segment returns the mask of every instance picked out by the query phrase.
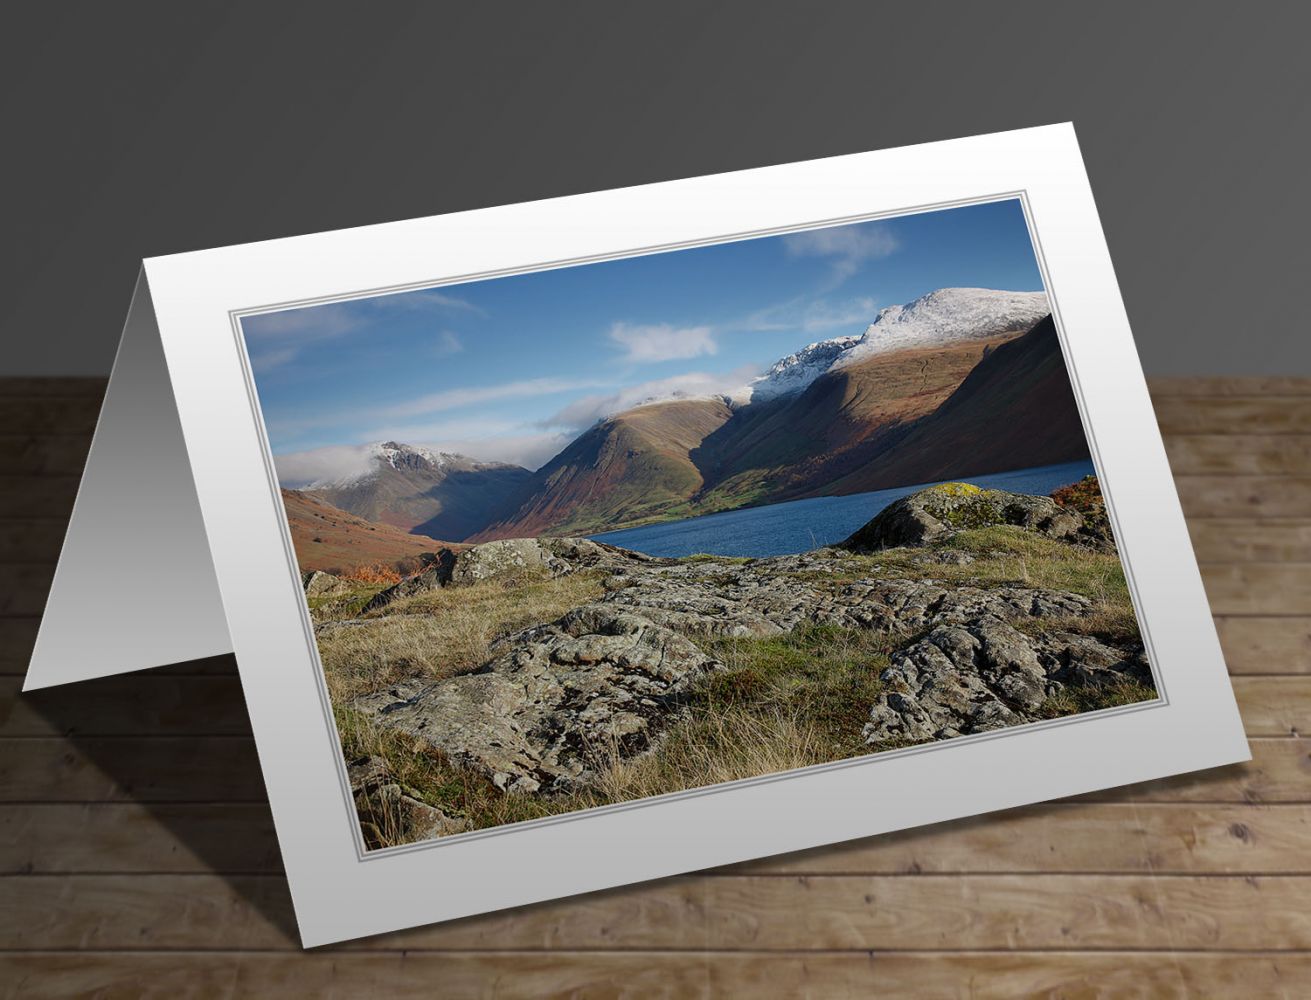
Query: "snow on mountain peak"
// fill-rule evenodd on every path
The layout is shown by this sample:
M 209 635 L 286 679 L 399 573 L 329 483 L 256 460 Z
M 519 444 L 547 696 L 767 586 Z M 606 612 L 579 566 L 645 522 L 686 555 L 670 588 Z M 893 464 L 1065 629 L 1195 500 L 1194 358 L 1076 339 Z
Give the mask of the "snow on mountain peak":
M 845 353 L 860 341 L 860 336 L 843 336 L 810 344 L 801 350 L 779 360 L 763 375 L 753 380 L 749 386 L 749 400 L 759 402 L 800 391 L 829 369 Z
M 460 455 L 405 444 L 394 441 L 372 443 L 355 448 L 357 468 L 347 474 L 318 479 L 309 483 L 305 489 L 341 489 L 375 479 L 381 472 L 383 468 L 439 471 L 451 466 L 475 466 L 481 464 Z
M 799 392 L 824 373 L 879 354 L 913 348 L 939 346 L 1029 328 L 1051 312 L 1045 292 L 1019 292 L 974 288 L 943 288 L 927 294 L 907 304 L 887 307 L 881 310 L 861 336 L 842 336 L 815 343 L 776 362 L 765 374 L 753 380 L 734 398 L 739 402 L 759 402 Z
M 944 288 L 927 294 L 907 304 L 888 307 L 882 310 L 860 338 L 835 365 L 840 367 L 874 355 L 910 348 L 937 346 L 992 336 L 1000 333 L 1029 328 L 1050 313 L 1050 306 L 1045 292 L 1018 292 L 976 288 Z

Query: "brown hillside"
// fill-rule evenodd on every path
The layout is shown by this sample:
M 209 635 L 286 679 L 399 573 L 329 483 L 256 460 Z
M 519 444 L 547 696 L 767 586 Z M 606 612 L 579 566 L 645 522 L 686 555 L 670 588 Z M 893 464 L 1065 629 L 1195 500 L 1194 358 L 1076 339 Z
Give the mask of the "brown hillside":
M 1026 334 L 992 350 L 939 408 L 908 427 L 890 444 L 847 475 L 823 489 L 824 493 L 853 493 L 923 482 L 1087 459 L 1088 447 L 1053 322 L 1049 316 Z
M 301 572 L 317 570 L 339 573 L 362 567 L 379 565 L 396 568 L 408 565 L 417 555 L 451 545 L 425 536 L 412 534 L 390 525 L 373 523 L 342 510 L 304 492 L 284 489 L 282 499 Z
M 691 514 L 686 501 L 704 485 L 702 474 L 689 454 L 733 415 L 722 400 L 681 400 L 638 407 L 591 427 L 537 473 L 512 514 L 472 536 L 471 541 L 544 534 L 580 534 L 665 517 Z
M 881 355 L 823 375 L 799 395 L 744 409 L 693 453 L 711 486 L 701 500 L 726 502 L 731 498 L 775 501 L 809 493 L 861 466 L 916 420 L 932 412 L 955 391 L 988 351 L 1020 335 L 1012 333 L 945 347 L 916 349 Z

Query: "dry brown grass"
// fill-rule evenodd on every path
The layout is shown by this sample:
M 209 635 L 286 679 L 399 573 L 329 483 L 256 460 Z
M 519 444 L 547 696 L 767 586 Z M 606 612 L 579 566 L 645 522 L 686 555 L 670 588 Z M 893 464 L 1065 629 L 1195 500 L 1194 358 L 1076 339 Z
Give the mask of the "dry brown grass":
M 387 615 L 377 614 L 326 628 L 318 633 L 318 648 L 334 705 L 342 703 L 410 677 L 438 679 L 470 670 L 489 659 L 489 646 L 494 640 L 519 629 L 556 619 L 571 609 L 599 597 L 603 591 L 599 575 L 580 573 L 557 578 L 529 577 L 514 581 L 495 580 L 468 587 L 446 588 L 395 602 L 386 609 Z

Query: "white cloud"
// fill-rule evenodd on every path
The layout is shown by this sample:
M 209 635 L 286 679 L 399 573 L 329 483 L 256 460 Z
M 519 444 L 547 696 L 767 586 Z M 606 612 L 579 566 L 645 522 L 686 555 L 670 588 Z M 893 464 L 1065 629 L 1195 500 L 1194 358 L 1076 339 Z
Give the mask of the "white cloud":
M 353 333 L 384 320 L 390 312 L 428 310 L 486 316 L 485 310 L 459 297 L 432 290 L 411 293 L 377 296 L 371 298 L 306 307 L 246 317 L 242 324 L 253 368 L 260 373 L 295 361 L 308 347 L 320 342 Z M 444 348 L 441 353 L 450 354 L 463 348 L 455 332 L 444 330 L 437 335 L 437 342 Z
M 369 469 L 371 460 L 366 446 L 332 446 L 301 452 L 273 456 L 280 485 L 289 488 L 299 488 L 316 481 L 337 479 L 362 473 Z
M 789 256 L 832 258 L 833 284 L 837 285 L 853 275 L 865 261 L 889 256 L 899 248 L 899 241 L 888 228 L 874 224 L 839 226 L 790 234 L 782 239 Z
M 670 324 L 633 325 L 621 322 L 613 323 L 609 333 L 610 338 L 627 350 L 623 360 L 631 362 L 657 362 L 690 358 L 716 354 L 718 349 L 711 326 L 676 327 Z
M 435 337 L 431 350 L 434 356 L 443 357 L 462 352 L 464 348 L 463 343 L 457 334 L 449 330 L 442 330 Z
M 378 409 L 370 415 L 374 418 L 409 417 L 452 410 L 494 401 L 518 398 L 526 398 L 591 388 L 599 384 L 596 380 L 584 380 L 543 377 L 485 386 L 444 390 Z
M 729 327 L 752 332 L 762 332 L 786 330 L 798 330 L 807 334 L 819 333 L 845 327 L 857 334 L 877 316 L 877 300 L 865 295 L 837 301 L 797 298 L 758 310 Z
M 621 388 L 611 393 L 587 396 L 577 399 L 540 424 L 545 428 L 560 427 L 576 433 L 599 420 L 645 403 L 685 398 L 694 398 L 731 394 L 744 387 L 760 371 L 751 365 L 726 373 L 692 372 Z

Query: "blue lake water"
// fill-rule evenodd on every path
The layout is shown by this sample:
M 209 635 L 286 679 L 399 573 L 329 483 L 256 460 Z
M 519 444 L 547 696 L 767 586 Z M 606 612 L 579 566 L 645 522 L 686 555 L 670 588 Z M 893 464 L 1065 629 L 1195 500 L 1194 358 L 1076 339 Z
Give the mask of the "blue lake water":
M 804 499 L 591 535 L 596 540 L 656 556 L 677 557 L 701 553 L 746 557 L 764 557 L 796 553 L 842 541 L 897 499 L 933 484 L 927 483 L 850 495 Z M 1045 495 L 1095 472 L 1090 460 L 979 476 L 961 477 L 965 481 L 987 488 L 997 488 L 1017 493 Z

